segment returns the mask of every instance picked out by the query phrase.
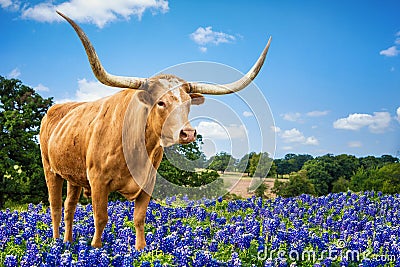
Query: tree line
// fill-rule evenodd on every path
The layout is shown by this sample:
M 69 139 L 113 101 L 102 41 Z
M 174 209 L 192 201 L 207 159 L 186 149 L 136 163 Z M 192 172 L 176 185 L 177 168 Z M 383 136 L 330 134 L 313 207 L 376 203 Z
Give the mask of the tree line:
M 327 154 L 322 156 L 314 157 L 308 154 L 295 154 L 291 153 L 284 156 L 284 158 L 272 160 L 267 153 L 260 153 L 252 152 L 243 156 L 241 159 L 236 159 L 224 152 L 222 152 L 210 158 L 211 159 L 204 164 L 209 168 L 220 172 L 231 171 L 246 173 L 251 177 L 275 177 L 274 187 L 270 189 L 274 194 L 286 197 L 296 196 L 304 193 L 319 196 L 328 194 L 332 192 L 340 192 L 349 190 L 356 191 L 362 191 L 371 190 L 380 191 L 384 193 L 400 193 L 400 167 L 399 158 L 390 155 L 358 157 L 345 154 L 337 155 Z
M 384 193 L 400 193 L 400 167 L 399 158 L 390 155 L 359 157 L 345 154 L 337 155 L 328 154 L 314 158 L 309 155 L 303 155 L 287 154 L 283 159 L 279 159 L 274 161 L 277 167 L 277 175 L 283 177 L 288 174 L 288 181 L 284 181 L 276 179 L 272 191 L 278 195 L 286 197 L 299 195 L 305 193 L 319 196 L 334 192 L 340 192 L 349 190 L 356 191 L 364 191 L 369 190 L 380 191 Z

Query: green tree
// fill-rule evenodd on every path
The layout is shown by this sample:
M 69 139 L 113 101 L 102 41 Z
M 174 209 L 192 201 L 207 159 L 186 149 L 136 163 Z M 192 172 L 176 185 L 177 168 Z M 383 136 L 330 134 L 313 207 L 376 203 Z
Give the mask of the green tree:
M 304 166 L 303 165 L 303 169 L 307 171 L 307 175 L 309 180 L 313 183 L 315 190 L 316 194 L 320 196 L 325 195 L 331 192 L 332 184 L 334 180 L 333 178 L 327 170 L 331 170 L 333 166 L 331 166 L 322 159 L 316 159 L 306 162 Z M 326 168 L 327 164 L 331 168 Z
M 256 197 L 260 197 L 264 198 L 265 196 L 265 192 L 268 188 L 268 187 L 265 183 L 261 183 L 256 189 L 254 192 Z
M 385 163 L 383 164 L 392 163 L 399 163 L 399 158 L 395 157 L 394 157 L 391 155 L 382 155 L 380 158 L 381 162 Z
M 357 169 L 357 170 L 353 175 L 350 180 L 350 189 L 354 191 L 358 192 L 366 190 L 366 188 L 365 184 L 369 176 L 371 169 L 367 170 L 362 166 Z
M 379 167 L 383 164 L 382 163 L 379 159 L 374 156 L 369 156 L 365 157 L 359 158 L 360 165 L 366 169 L 371 169 Z
M 273 161 L 271 157 L 270 159 L 268 152 L 262 152 L 252 156 L 250 160 L 250 165 L 249 169 L 250 173 L 250 176 L 264 178 L 268 176 L 275 176 L 276 172 L 276 167 L 273 163 Z
M 47 201 L 47 191 L 42 167 L 38 137 L 39 129 L 42 118 L 52 104 L 52 98 L 44 99 L 31 88 L 22 84 L 22 82 L 16 79 L 7 79 L 0 76 L 0 124 L 2 128 L 0 135 L 1 142 L 0 153 L 0 209 L 4 206 L 6 200 L 17 202 L 32 202 Z
M 356 157 L 352 155 L 342 154 L 340 155 L 335 156 L 334 161 L 337 163 L 338 167 L 335 171 L 334 175 L 331 174 L 334 178 L 336 180 L 341 177 L 343 177 L 348 180 L 350 180 L 350 179 L 360 166 L 359 161 Z
M 240 160 L 237 165 L 237 170 L 242 173 L 248 173 L 246 174 L 250 175 L 250 159 L 257 153 L 253 152 L 250 152 L 250 153 L 243 156 Z
M 168 186 L 168 182 L 181 187 L 191 187 L 201 188 L 213 182 L 213 189 L 216 196 L 222 193 L 223 182 L 216 171 L 210 170 L 196 172 L 195 168 L 197 168 L 199 163 L 198 161 L 203 161 L 203 153 L 200 148 L 202 143 L 202 139 L 201 135 L 198 135 L 196 141 L 185 145 L 176 145 L 166 148 L 164 152 L 163 158 L 158 169 L 157 181 L 154 189 L 158 196 L 161 197 L 171 196 L 180 192 L 179 190 L 175 192 L 170 191 L 172 187 Z M 199 190 L 199 197 L 205 194 L 203 191 Z
M 346 179 L 346 178 L 342 176 L 343 177 L 339 177 L 339 179 L 333 182 L 332 192 L 334 193 L 345 192 L 349 189 L 350 185 L 350 181 Z
M 301 170 L 305 162 L 306 162 L 313 159 L 314 158 L 310 155 L 306 154 L 301 154 L 297 155 L 292 153 L 288 154 L 287 153 L 283 159 L 274 160 L 275 163 L 277 167 L 277 174 L 281 175 L 288 174 Z
M 232 156 L 225 152 L 221 152 L 216 155 L 210 158 L 209 162 L 210 162 L 208 169 L 219 171 L 223 174 L 227 169 L 228 171 L 228 167 L 234 165 L 234 164 L 236 161 Z
M 350 188 L 354 191 L 363 191 L 368 190 L 381 191 L 389 194 L 400 193 L 400 163 L 388 163 L 380 167 L 370 168 L 366 170 L 362 167 L 358 169 L 356 173 L 351 177 Z
M 291 174 L 288 182 L 283 182 L 276 179 L 274 183 L 274 188 L 273 186 L 272 192 L 280 196 L 285 197 L 291 197 L 298 196 L 302 194 L 308 194 L 315 195 L 316 193 L 313 183 L 307 178 L 307 171 L 303 170 Z
M 391 194 L 400 193 L 400 163 L 389 163 L 379 169 L 379 175 L 382 177 L 383 183 L 381 192 Z

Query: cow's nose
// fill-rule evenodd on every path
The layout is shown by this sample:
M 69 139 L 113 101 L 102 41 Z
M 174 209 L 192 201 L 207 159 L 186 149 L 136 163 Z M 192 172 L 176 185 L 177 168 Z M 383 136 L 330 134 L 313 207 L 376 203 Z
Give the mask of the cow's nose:
M 180 141 L 184 143 L 189 143 L 195 141 L 196 137 L 196 130 L 190 127 L 184 127 L 180 132 Z

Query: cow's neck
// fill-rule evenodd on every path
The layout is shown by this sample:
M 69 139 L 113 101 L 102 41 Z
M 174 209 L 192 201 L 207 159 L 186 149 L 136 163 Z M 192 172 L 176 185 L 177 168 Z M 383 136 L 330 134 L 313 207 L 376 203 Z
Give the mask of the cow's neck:
M 123 133 L 124 153 L 125 159 L 130 172 L 138 185 L 148 193 L 151 194 L 154 187 L 156 170 L 161 160 L 163 151 L 160 145 L 160 139 L 155 132 L 148 128 L 147 122 L 152 120 L 149 117 L 149 109 L 135 97 L 134 97 L 128 107 L 125 116 L 125 125 Z

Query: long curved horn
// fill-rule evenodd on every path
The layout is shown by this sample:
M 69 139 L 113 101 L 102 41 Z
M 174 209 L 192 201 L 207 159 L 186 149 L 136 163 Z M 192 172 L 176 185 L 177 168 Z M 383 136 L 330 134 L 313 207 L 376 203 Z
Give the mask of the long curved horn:
M 59 15 L 69 22 L 71 26 L 72 26 L 79 37 L 84 47 L 90 63 L 93 72 L 97 79 L 102 83 L 109 86 L 124 88 L 138 89 L 146 80 L 145 78 L 117 76 L 107 73 L 103 67 L 95 51 L 95 50 L 90 41 L 82 29 L 71 19 L 62 13 L 58 11 L 56 11 Z
M 196 83 L 192 82 L 190 83 L 191 93 L 198 93 L 216 95 L 220 95 L 233 93 L 241 90 L 248 86 L 257 75 L 259 72 L 264 62 L 271 43 L 272 37 L 270 37 L 266 46 L 257 61 L 251 69 L 240 79 L 234 82 L 227 84 L 220 85 L 200 83 Z

